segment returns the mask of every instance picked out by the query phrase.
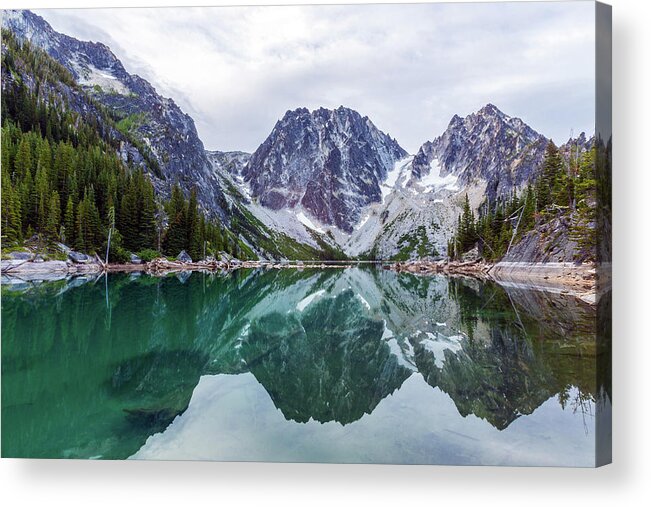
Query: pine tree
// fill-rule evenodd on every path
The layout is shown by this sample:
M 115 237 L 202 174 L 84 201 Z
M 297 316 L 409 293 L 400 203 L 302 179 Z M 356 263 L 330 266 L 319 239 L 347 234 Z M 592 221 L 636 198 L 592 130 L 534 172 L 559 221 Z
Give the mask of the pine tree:
M 477 234 L 474 213 L 471 208 L 468 196 L 466 193 L 465 197 L 462 214 L 459 220 L 459 229 L 458 227 L 459 242 L 462 253 L 472 248 L 475 244 L 477 240 Z
M 138 212 L 137 191 L 134 179 L 130 178 L 124 191 L 121 201 L 119 216 L 118 227 L 123 238 L 124 247 L 133 251 L 138 251 Z
M 535 196 L 533 188 L 530 183 L 525 191 L 522 205 L 524 206 L 520 227 L 520 233 L 530 230 L 535 224 L 535 215 L 536 207 Z
M 65 211 L 64 216 L 64 222 L 63 227 L 64 231 L 62 239 L 63 242 L 69 245 L 75 244 L 75 211 L 73 202 L 72 197 L 69 197 L 67 202 Z
M 138 250 L 155 248 L 156 242 L 157 234 L 156 213 L 156 203 L 154 195 L 154 190 L 152 184 L 147 180 L 142 172 L 139 172 L 139 199 L 140 203 L 139 226 L 139 241 Z
M 185 199 L 179 186 L 175 185 L 172 190 L 171 200 L 168 204 L 167 209 L 169 224 L 165 236 L 163 244 L 163 248 L 166 255 L 176 256 L 183 250 L 188 250 L 187 242 L 188 238 L 187 227 L 187 207 Z
M 551 140 L 547 145 L 541 171 L 536 184 L 536 198 L 538 211 L 546 213 L 551 205 L 554 204 L 554 199 L 559 197 L 564 190 L 563 179 L 564 170 L 562 157 L 558 148 Z
M 200 228 L 200 221 L 197 198 L 196 192 L 194 189 L 191 193 L 187 213 L 187 233 L 188 237 L 187 241 L 188 253 L 193 259 L 198 259 L 202 257 L 202 249 L 203 239 Z
M 101 222 L 98 211 L 93 198 L 93 190 L 91 186 L 85 193 L 84 197 L 78 206 L 75 228 L 75 244 L 77 249 L 84 252 L 90 253 L 100 248 L 103 238 L 101 230 Z
M 20 195 L 13 187 L 7 166 L 3 166 L 1 180 L 1 212 L 2 238 L 3 244 L 11 245 L 16 243 L 21 239 L 22 233 Z
M 36 224 L 38 230 L 43 231 L 46 227 L 46 223 L 48 218 L 49 202 L 51 195 L 49 186 L 48 175 L 45 168 L 40 165 L 37 170 L 34 184 L 37 197 Z
M 51 240 L 59 239 L 60 221 L 61 212 L 60 199 L 57 191 L 53 191 L 49 200 L 48 213 L 46 225 L 46 233 Z
M 32 178 L 33 163 L 30 143 L 27 136 L 23 134 L 20 141 L 14 162 L 14 181 L 24 181 L 28 175 Z

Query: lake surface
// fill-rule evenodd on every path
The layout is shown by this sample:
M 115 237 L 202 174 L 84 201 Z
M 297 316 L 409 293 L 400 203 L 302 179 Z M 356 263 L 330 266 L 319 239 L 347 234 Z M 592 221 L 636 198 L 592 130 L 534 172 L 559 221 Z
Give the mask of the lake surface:
M 598 399 L 594 309 L 573 298 L 444 276 L 420 277 L 373 268 L 240 271 L 228 275 L 186 274 L 158 277 L 116 274 L 100 278 L 2 286 L 2 457 L 141 459 L 263 460 L 268 461 L 594 466 L 595 454 L 595 410 Z

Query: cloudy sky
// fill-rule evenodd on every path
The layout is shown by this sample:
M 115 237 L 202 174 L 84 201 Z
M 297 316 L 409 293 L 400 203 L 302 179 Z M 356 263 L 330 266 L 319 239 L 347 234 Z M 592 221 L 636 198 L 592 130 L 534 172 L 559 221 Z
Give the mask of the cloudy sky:
M 172 97 L 195 121 L 201 138 L 208 149 L 253 151 L 265 138 L 287 109 L 348 106 L 369 117 L 380 129 L 394 136 L 407 151 L 415 152 L 422 143 L 441 134 L 454 114 L 465 116 L 491 101 L 509 115 L 521 117 L 538 131 L 558 141 L 565 141 L 572 131 L 594 132 L 594 3 L 575 2 L 268 7 L 48 10 L 36 10 L 58 31 L 86 40 L 100 41 L 110 46 L 129 72 L 138 74 L 152 83 L 162 95 Z

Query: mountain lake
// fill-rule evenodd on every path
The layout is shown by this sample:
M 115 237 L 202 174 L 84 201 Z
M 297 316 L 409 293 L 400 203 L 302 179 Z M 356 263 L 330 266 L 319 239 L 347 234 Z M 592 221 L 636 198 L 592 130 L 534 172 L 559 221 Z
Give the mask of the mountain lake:
M 610 395 L 597 385 L 596 309 L 570 296 L 500 286 L 491 282 L 443 276 L 420 277 L 369 267 L 342 269 L 241 270 L 226 274 L 183 273 L 161 277 L 125 273 L 41 283 L 8 283 L 2 285 L 2 457 L 112 459 L 158 459 L 304 462 L 594 466 L 597 409 Z

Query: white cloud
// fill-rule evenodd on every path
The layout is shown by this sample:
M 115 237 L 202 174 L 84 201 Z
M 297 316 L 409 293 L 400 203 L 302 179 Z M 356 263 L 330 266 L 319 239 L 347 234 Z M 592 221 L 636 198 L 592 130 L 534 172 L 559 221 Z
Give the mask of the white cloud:
M 594 4 L 590 2 L 534 3 L 519 3 L 189 8 L 60 10 L 37 11 L 58 30 L 84 40 L 99 40 L 110 46 L 128 70 L 149 80 L 162 95 L 171 97 L 194 118 L 201 138 L 209 149 L 254 151 L 287 109 L 347 106 L 369 116 L 378 127 L 394 136 L 409 152 L 442 132 L 453 114 L 466 115 L 491 101 L 511 116 L 519 116 L 545 135 L 564 142 L 571 130 L 594 130 Z

